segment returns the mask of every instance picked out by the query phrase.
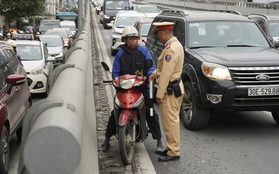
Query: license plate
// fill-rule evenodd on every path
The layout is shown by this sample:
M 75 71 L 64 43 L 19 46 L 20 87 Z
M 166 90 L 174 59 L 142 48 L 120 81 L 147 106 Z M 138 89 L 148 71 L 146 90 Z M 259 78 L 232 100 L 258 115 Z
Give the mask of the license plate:
M 266 88 L 248 88 L 248 96 L 262 96 L 275 95 L 279 95 L 279 87 L 268 87 Z

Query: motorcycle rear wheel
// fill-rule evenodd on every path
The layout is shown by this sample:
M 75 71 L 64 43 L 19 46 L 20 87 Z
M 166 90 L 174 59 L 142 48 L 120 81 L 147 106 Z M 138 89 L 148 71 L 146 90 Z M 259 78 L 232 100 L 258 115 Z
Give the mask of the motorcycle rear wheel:
M 133 128 L 131 123 L 129 121 L 126 125 L 119 127 L 119 149 L 122 162 L 126 165 L 127 165 L 131 164 L 134 158 L 135 146 L 131 142 L 134 133 L 136 132 L 133 132 Z

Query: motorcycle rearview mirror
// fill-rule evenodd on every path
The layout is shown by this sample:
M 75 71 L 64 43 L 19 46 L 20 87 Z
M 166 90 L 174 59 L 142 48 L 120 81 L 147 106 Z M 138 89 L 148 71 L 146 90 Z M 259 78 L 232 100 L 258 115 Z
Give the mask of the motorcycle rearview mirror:
M 152 59 L 147 59 L 145 62 L 147 69 L 150 69 L 152 67 L 153 63 Z
M 105 71 L 109 71 L 110 69 L 106 63 L 105 62 L 101 62 L 102 65 L 105 70 Z
M 111 72 L 109 71 L 110 69 L 106 63 L 105 62 L 101 62 L 102 65 L 106 72 L 107 70 L 110 74 Z

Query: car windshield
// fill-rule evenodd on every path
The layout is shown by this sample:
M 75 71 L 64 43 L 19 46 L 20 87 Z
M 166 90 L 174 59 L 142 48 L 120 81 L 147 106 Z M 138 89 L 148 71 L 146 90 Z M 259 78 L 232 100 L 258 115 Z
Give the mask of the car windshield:
M 106 1 L 106 9 L 109 10 L 114 10 L 118 9 L 116 10 L 122 10 L 120 9 L 124 10 L 125 8 L 129 8 L 129 4 L 128 1 Z
M 29 45 L 17 44 L 17 51 L 18 55 L 20 55 L 22 61 L 29 61 L 36 60 L 40 60 L 42 59 L 42 55 L 41 50 L 39 46 L 40 45 Z
M 61 28 L 68 28 L 72 31 L 75 31 L 76 29 L 77 28 L 73 25 L 61 25 Z
M 262 33 L 255 23 L 251 22 L 240 22 L 232 21 L 234 22 L 222 21 L 212 21 L 208 22 L 199 22 L 189 23 L 188 28 L 189 26 L 189 32 L 187 36 L 189 36 L 189 47 L 197 47 L 195 48 L 204 47 L 216 47 L 214 46 L 223 47 L 227 47 L 231 46 L 238 47 L 236 46 L 243 47 L 269 47 L 268 41 L 267 41 Z
M 159 9 L 155 7 L 140 7 L 138 10 L 139 12 L 144 13 L 159 13 Z
M 116 21 L 115 27 L 120 28 L 126 28 L 124 27 L 132 25 L 133 26 L 138 20 L 143 19 L 148 17 L 141 17 L 143 16 L 139 17 L 130 17 L 126 16 L 128 17 L 118 17 Z
M 151 23 L 143 23 L 141 27 L 141 29 L 139 35 L 143 37 L 147 37 L 149 29 L 151 25 Z
M 61 39 L 52 37 L 46 38 L 48 37 L 40 37 L 40 40 L 48 45 L 46 46 L 49 47 L 61 47 L 63 46 L 62 41 Z
M 46 31 L 47 30 L 55 28 L 59 28 L 61 26 L 58 24 L 43 24 L 39 26 L 39 31 L 42 32 Z
M 66 38 L 68 38 L 68 36 L 66 32 L 50 31 L 48 31 L 44 34 L 47 35 L 56 35 L 60 36 L 65 39 Z
M 269 32 L 271 37 L 279 37 L 279 21 L 273 21 L 269 23 Z

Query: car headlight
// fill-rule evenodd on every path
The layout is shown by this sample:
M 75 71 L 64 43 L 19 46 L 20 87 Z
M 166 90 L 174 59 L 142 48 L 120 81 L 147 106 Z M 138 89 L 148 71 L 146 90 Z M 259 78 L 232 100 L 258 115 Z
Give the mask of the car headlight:
M 30 72 L 31 75 L 36 75 L 43 74 L 43 67 L 41 66 L 39 67 L 38 67 Z
M 107 15 L 103 16 L 107 19 L 109 19 L 111 17 Z
M 202 66 L 202 70 L 205 76 L 207 76 L 209 78 L 219 80 L 232 80 L 228 68 L 225 67 L 217 64 L 205 62 L 203 62 L 201 66 Z

